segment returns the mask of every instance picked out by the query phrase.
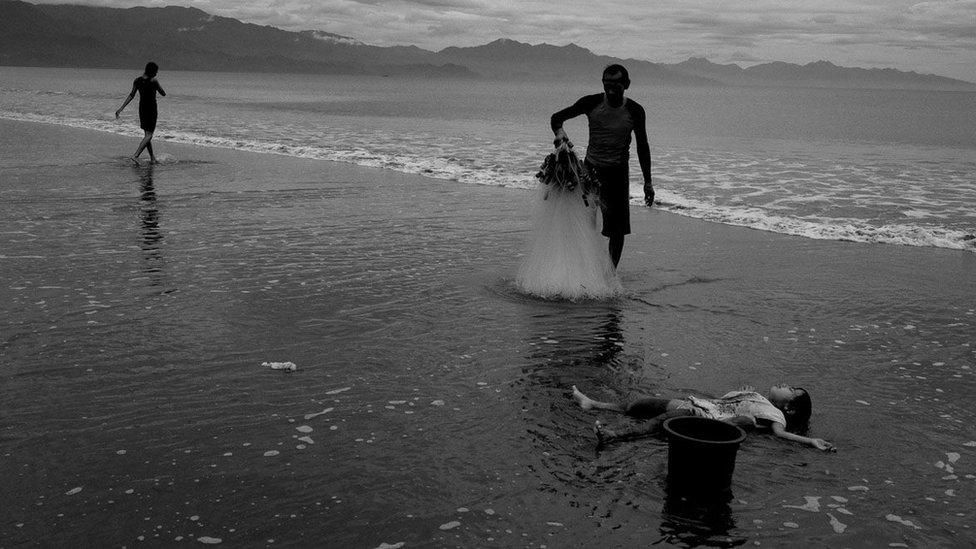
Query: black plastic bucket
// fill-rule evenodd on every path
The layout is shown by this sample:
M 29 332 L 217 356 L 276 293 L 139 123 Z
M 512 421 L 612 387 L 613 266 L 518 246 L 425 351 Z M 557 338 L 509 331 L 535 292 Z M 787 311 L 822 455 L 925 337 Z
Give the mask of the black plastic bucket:
M 699 493 L 716 493 L 729 490 L 734 470 L 737 451 L 746 434 L 741 428 L 726 422 L 694 416 L 681 416 L 666 420 L 663 426 L 666 431 L 669 445 L 668 456 L 668 483 L 671 489 Z

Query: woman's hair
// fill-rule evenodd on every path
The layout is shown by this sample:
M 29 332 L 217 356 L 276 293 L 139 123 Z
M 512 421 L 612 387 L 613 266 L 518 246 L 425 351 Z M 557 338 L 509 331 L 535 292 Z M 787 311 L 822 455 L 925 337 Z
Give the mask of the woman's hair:
M 155 77 L 158 72 L 158 65 L 154 62 L 148 62 L 145 67 L 145 74 L 150 77 Z
M 625 89 L 629 88 L 630 82 L 629 74 L 626 68 L 619 64 L 612 64 L 605 67 L 602 74 L 602 78 L 606 79 L 607 76 L 617 74 L 622 74 L 623 78 L 622 82 Z
M 787 430 L 798 434 L 804 434 L 809 429 L 809 421 L 812 414 L 812 402 L 808 392 L 802 388 L 797 387 L 793 388 L 796 393 L 794 397 L 787 405 L 792 413 L 786 414 L 787 426 Z

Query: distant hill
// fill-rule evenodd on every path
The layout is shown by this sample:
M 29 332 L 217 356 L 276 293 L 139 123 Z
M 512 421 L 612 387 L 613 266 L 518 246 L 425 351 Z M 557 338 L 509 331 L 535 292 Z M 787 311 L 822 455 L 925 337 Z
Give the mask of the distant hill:
M 413 47 L 386 48 L 364 45 L 350 38 L 323 32 L 290 32 L 272 27 L 243 23 L 234 19 L 214 16 L 194 8 L 177 7 L 120 9 L 70 5 L 35 5 L 20 1 L 0 0 L 0 64 L 29 66 L 140 67 L 151 58 L 170 70 L 200 70 L 246 72 L 292 72 L 374 74 L 402 74 L 444 76 L 476 76 L 463 67 L 432 63 L 432 52 Z
M 736 65 L 719 65 L 697 57 L 673 65 L 598 55 L 576 45 L 556 46 L 545 44 L 532 45 L 503 38 L 477 47 L 451 47 L 435 52 L 412 46 L 385 47 L 371 46 L 353 38 L 320 31 L 292 32 L 212 15 L 198 9 L 172 6 L 159 8 L 140 7 L 125 9 L 68 5 L 36 5 L 18 0 L 0 0 L 0 65 L 37 66 L 140 68 L 149 59 L 158 61 L 165 69 L 247 72 L 281 72 L 343 74 L 408 75 L 427 77 L 568 80 L 599 72 L 607 63 L 625 63 L 636 82 L 669 85 L 787 86 L 824 87 L 976 90 L 976 84 L 943 77 L 888 69 L 843 68 L 826 61 L 800 65 L 778 62 L 743 68 Z
M 532 45 L 507 39 L 499 39 L 488 44 L 474 47 L 450 47 L 437 52 L 435 59 L 467 67 L 477 74 L 492 78 L 525 78 L 553 80 L 577 80 L 582 76 L 599 75 L 604 66 L 614 63 L 623 63 L 631 74 L 632 80 L 677 85 L 705 85 L 718 83 L 712 79 L 675 70 L 672 66 L 633 59 L 625 60 L 607 56 L 600 56 L 574 44 L 555 46 L 546 44 Z
M 728 85 L 760 85 L 849 88 L 941 89 L 946 90 L 976 90 L 976 84 L 935 75 L 900 71 L 893 69 L 869 69 L 841 67 L 827 61 L 819 61 L 801 65 L 779 62 L 767 63 L 744 68 L 734 64 L 714 64 L 703 58 L 693 58 L 671 66 L 684 73 L 718 81 Z

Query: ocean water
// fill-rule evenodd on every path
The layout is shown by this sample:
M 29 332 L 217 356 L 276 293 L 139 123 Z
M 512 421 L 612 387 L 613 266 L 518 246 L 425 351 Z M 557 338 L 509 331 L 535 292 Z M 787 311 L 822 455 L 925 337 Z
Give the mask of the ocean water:
M 812 238 L 976 250 L 976 94 L 969 92 L 743 88 L 668 88 L 636 82 L 629 95 L 646 107 L 659 207 L 692 217 Z M 489 82 L 369 77 L 168 72 L 164 69 L 159 79 L 170 95 L 161 99 L 157 139 L 342 161 L 474 184 L 529 188 L 550 141 L 549 114 L 598 89 L 595 80 L 582 75 L 576 86 L 537 82 Z M 0 118 L 53 123 L 137 136 L 137 109 L 132 105 L 118 123 L 112 115 L 139 71 L 50 69 L 0 67 Z M 572 139 L 581 148 L 586 146 L 585 120 L 579 119 L 566 125 Z M 635 205 L 642 201 L 639 170 L 632 158 L 632 194 Z

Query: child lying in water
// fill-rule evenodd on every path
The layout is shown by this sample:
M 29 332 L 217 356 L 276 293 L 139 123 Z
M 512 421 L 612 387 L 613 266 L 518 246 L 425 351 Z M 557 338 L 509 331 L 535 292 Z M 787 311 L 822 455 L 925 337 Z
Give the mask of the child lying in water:
M 804 431 L 811 415 L 812 407 L 810 398 L 806 390 L 785 385 L 771 387 L 766 397 L 749 388 L 730 392 L 717 399 L 702 398 L 693 396 L 671 399 L 655 397 L 645 397 L 626 403 L 602 402 L 589 398 L 573 386 L 573 397 L 583 410 L 596 409 L 615 411 L 636 418 L 653 420 L 624 431 L 611 430 L 597 421 L 595 430 L 599 441 L 603 443 L 649 435 L 658 429 L 665 419 L 685 415 L 692 415 L 725 421 L 747 428 L 769 428 L 775 436 L 808 445 L 824 451 L 835 451 L 834 445 L 822 439 L 806 437 L 796 433 Z

